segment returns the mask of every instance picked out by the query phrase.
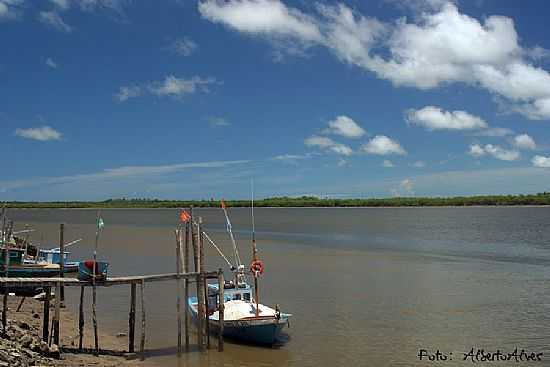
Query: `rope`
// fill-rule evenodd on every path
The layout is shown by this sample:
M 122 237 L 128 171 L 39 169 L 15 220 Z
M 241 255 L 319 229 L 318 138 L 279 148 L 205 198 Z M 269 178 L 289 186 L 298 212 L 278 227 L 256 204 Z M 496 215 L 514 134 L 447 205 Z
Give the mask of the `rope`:
M 207 233 L 203 231 L 203 233 L 205 237 L 212 245 L 218 252 L 226 262 L 229 266 L 231 268 L 233 268 L 233 266 L 227 258 L 215 243 L 210 238 L 207 234 Z
M 232 243 L 235 255 L 235 259 L 238 267 L 241 265 L 241 261 L 236 243 L 236 242 L 233 235 L 232 228 L 227 212 L 225 208 L 223 208 L 227 224 L 227 228 L 226 228 L 229 233 Z

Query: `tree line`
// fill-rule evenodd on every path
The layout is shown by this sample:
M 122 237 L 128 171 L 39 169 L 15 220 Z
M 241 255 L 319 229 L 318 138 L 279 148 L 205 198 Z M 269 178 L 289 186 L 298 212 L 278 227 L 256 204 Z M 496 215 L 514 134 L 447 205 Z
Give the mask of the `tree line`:
M 313 196 L 289 197 L 277 197 L 261 199 L 254 202 L 255 207 L 424 207 L 447 206 L 502 206 L 525 205 L 550 205 L 550 191 L 536 194 L 518 195 L 491 195 L 444 197 L 404 197 L 382 198 L 321 198 Z M 220 207 L 220 201 L 212 199 L 206 200 L 165 200 L 144 198 L 140 199 L 132 198 L 120 198 L 101 201 L 68 201 L 34 202 L 16 201 L 6 202 L 6 206 L 13 208 L 181 208 L 193 206 L 198 207 Z M 225 200 L 226 205 L 230 207 L 251 207 L 251 200 Z

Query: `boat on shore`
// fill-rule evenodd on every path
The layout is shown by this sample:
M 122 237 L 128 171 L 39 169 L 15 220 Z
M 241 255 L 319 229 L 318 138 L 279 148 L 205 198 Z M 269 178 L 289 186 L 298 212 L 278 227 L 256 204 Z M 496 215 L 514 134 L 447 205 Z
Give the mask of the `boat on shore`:
M 8 277 L 51 277 L 59 275 L 60 267 L 58 264 L 42 263 L 26 263 L 24 260 L 24 256 L 25 250 L 20 248 L 8 248 L 9 264 L 7 271 Z M 6 269 L 4 261 L 6 248 L 0 249 L 0 274 L 5 274 Z

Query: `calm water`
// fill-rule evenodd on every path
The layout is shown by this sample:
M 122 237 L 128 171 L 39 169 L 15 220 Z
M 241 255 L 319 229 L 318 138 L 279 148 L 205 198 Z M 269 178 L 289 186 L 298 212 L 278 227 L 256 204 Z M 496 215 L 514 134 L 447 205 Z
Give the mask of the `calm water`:
M 151 363 L 166 366 L 331 366 L 339 365 L 384 366 L 427 366 L 429 362 L 419 362 L 417 356 L 419 348 L 454 353 L 445 366 L 465 366 L 473 363 L 462 361 L 462 353 L 474 348 L 489 350 L 513 351 L 516 347 L 544 353 L 542 365 L 550 365 L 550 291 L 550 208 L 517 208 L 271 209 L 256 209 L 260 255 L 267 267 L 261 282 L 262 302 L 269 305 L 280 304 L 283 310 L 294 314 L 284 345 L 273 349 L 226 343 L 226 352 L 190 353 L 178 360 L 175 355 L 176 338 L 175 283 L 153 283 L 146 286 L 147 340 Z M 111 275 L 163 273 L 175 271 L 175 243 L 173 230 L 177 222 L 177 210 L 103 210 L 106 225 L 101 240 L 99 255 L 111 261 Z M 91 257 L 95 226 L 95 212 L 88 210 L 17 210 L 10 213 L 20 228 L 26 222 L 38 230 L 33 234 L 34 240 L 57 243 L 58 222 L 66 222 L 66 239 L 84 237 L 86 242 L 72 248 L 73 258 Z M 126 331 L 130 289 L 115 287 L 98 290 L 99 327 L 111 333 Z M 224 218 L 221 210 L 196 210 L 204 218 L 206 230 L 230 254 L 230 242 L 224 231 Z M 231 208 L 230 213 L 240 246 L 242 257 L 249 259 L 249 210 Z M 208 249 L 207 268 L 215 269 L 224 265 L 213 249 Z M 75 293 L 68 289 L 71 306 L 76 310 Z M 498 366 L 518 364 L 499 362 Z

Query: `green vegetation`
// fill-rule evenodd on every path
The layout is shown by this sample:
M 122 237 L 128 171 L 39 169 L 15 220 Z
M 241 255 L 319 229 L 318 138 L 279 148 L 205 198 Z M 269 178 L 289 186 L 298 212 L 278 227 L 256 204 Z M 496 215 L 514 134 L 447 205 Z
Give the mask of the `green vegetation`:
M 295 197 L 275 197 L 255 201 L 255 206 L 260 207 L 408 207 L 431 206 L 493 206 L 516 205 L 550 205 L 550 192 L 526 195 L 501 195 L 458 197 L 410 197 L 355 199 L 341 199 L 321 198 L 309 196 Z M 79 201 L 65 202 L 9 202 L 5 204 L 12 208 L 177 208 L 194 206 L 195 207 L 220 207 L 220 202 L 216 200 L 187 200 L 183 201 L 150 199 L 128 199 L 122 198 L 96 202 Z M 249 200 L 227 200 L 226 205 L 232 207 L 247 207 L 251 204 Z

